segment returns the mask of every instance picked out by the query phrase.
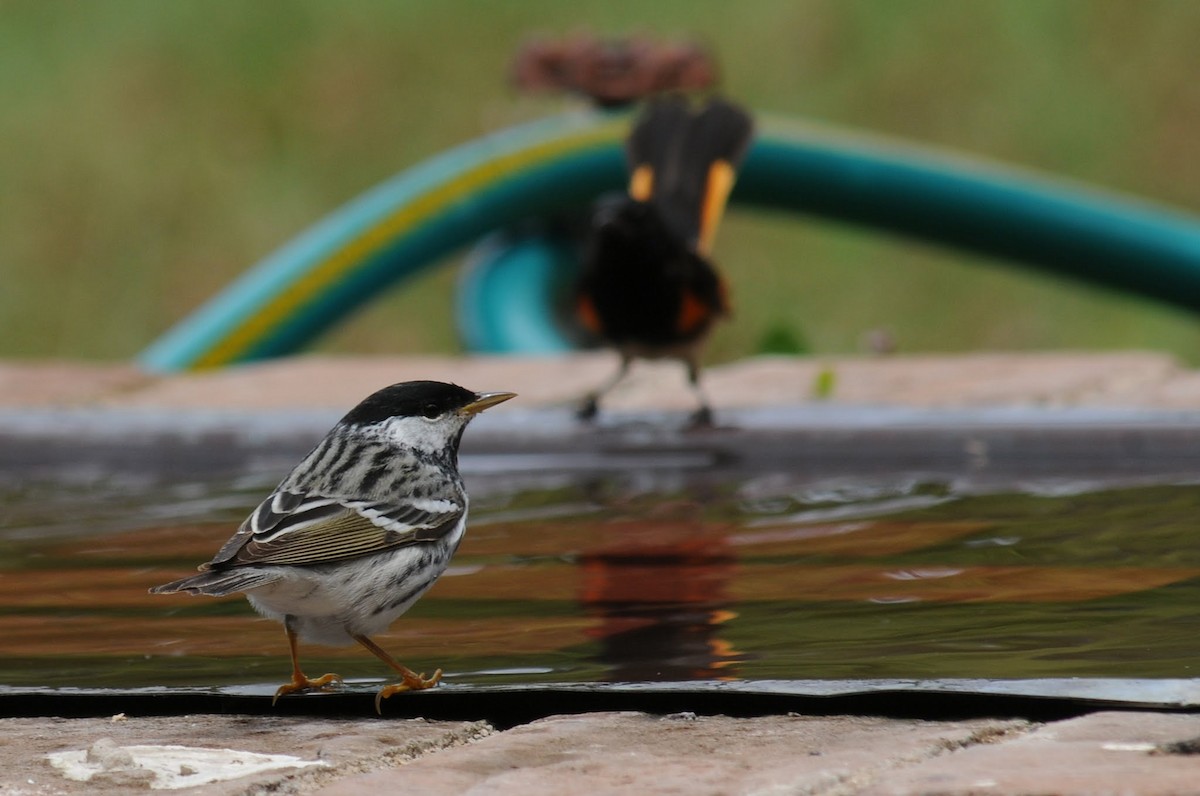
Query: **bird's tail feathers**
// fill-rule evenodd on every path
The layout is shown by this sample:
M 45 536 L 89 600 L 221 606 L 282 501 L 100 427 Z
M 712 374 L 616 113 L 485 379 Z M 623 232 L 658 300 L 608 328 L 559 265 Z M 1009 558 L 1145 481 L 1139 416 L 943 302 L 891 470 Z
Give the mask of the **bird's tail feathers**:
M 631 172 L 629 191 L 631 197 L 639 201 L 648 201 L 657 194 L 668 174 L 675 150 L 685 135 L 692 113 L 689 102 L 682 95 L 668 95 L 652 101 L 646 106 L 626 141 L 626 153 Z
M 279 579 L 280 574 L 249 567 L 239 567 L 221 570 L 208 570 L 192 576 L 151 588 L 150 594 L 165 594 L 182 592 L 197 595 L 215 596 L 219 597 L 239 592 L 243 592 L 273 583 Z
M 670 96 L 651 101 L 627 140 L 627 154 L 631 171 L 629 193 L 635 200 L 655 202 L 670 224 L 703 255 L 709 253 L 739 166 L 749 146 L 753 133 L 753 122 L 748 113 L 733 103 L 719 98 L 713 98 L 694 111 L 684 97 Z
M 714 99 L 696 118 L 690 129 L 689 143 L 683 150 L 684 162 L 681 166 L 681 173 L 702 175 L 702 182 L 697 228 L 694 241 L 697 251 L 706 256 L 710 254 L 715 240 L 717 228 L 722 217 L 736 178 L 736 171 L 748 148 L 753 129 L 752 121 L 748 114 L 736 106 L 724 100 Z

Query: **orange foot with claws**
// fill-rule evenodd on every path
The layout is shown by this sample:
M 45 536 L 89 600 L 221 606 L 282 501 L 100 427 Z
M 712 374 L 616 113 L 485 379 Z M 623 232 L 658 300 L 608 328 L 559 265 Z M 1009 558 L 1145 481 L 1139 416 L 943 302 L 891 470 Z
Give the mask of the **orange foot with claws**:
M 437 685 L 442 677 L 442 669 L 436 670 L 431 678 L 426 678 L 424 673 L 418 674 L 413 673 L 405 667 L 397 665 L 397 669 L 402 675 L 404 679 L 400 683 L 388 685 L 381 689 L 377 695 L 375 702 L 376 711 L 381 714 L 381 708 L 382 700 L 388 698 L 397 693 L 429 689 Z
M 297 669 L 293 674 L 292 682 L 281 686 L 277 690 L 272 701 L 273 707 L 281 696 L 312 690 L 327 690 L 328 685 L 336 683 L 340 686 L 343 682 L 343 678 L 338 674 L 328 673 L 318 678 L 310 679 Z

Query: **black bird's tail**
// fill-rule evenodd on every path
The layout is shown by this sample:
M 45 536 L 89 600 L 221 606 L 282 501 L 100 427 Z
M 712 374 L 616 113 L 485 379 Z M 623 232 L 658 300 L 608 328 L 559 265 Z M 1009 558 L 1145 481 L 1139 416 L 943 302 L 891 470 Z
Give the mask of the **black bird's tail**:
M 715 98 L 695 110 L 685 97 L 670 96 L 651 101 L 627 140 L 627 156 L 631 173 L 629 192 L 633 199 L 654 204 L 673 231 L 701 255 L 708 255 L 739 165 L 749 145 L 753 131 L 753 122 L 745 111 L 726 100 Z

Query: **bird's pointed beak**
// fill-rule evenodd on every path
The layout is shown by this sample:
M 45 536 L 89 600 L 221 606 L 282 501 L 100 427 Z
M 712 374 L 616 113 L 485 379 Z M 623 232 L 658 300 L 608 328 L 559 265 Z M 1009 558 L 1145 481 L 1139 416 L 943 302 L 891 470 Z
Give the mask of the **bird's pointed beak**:
M 467 404 L 460 410 L 462 414 L 473 416 L 491 407 L 515 397 L 517 393 L 509 392 L 488 392 L 486 393 L 478 393 L 473 401 Z

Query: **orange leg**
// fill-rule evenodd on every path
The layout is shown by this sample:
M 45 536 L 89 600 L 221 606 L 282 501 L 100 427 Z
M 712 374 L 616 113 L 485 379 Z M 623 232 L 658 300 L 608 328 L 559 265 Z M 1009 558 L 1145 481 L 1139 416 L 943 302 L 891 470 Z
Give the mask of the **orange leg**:
M 399 663 L 380 647 L 366 636 L 356 635 L 353 639 L 376 656 L 398 673 L 403 680 L 399 683 L 385 686 L 377 695 L 375 703 L 377 712 L 381 714 L 381 706 L 382 700 L 388 698 L 394 694 L 412 690 L 422 690 L 434 687 L 440 680 L 442 676 L 442 669 L 437 669 L 431 678 L 426 678 L 424 673 L 418 674 Z
M 274 696 L 272 703 L 274 705 L 281 696 L 313 689 L 324 689 L 332 683 L 342 684 L 342 677 L 336 674 L 328 673 L 316 679 L 309 679 L 300 668 L 298 660 L 298 641 L 296 633 L 289 622 L 285 620 L 285 630 L 288 640 L 293 668 L 292 681 L 279 687 Z

